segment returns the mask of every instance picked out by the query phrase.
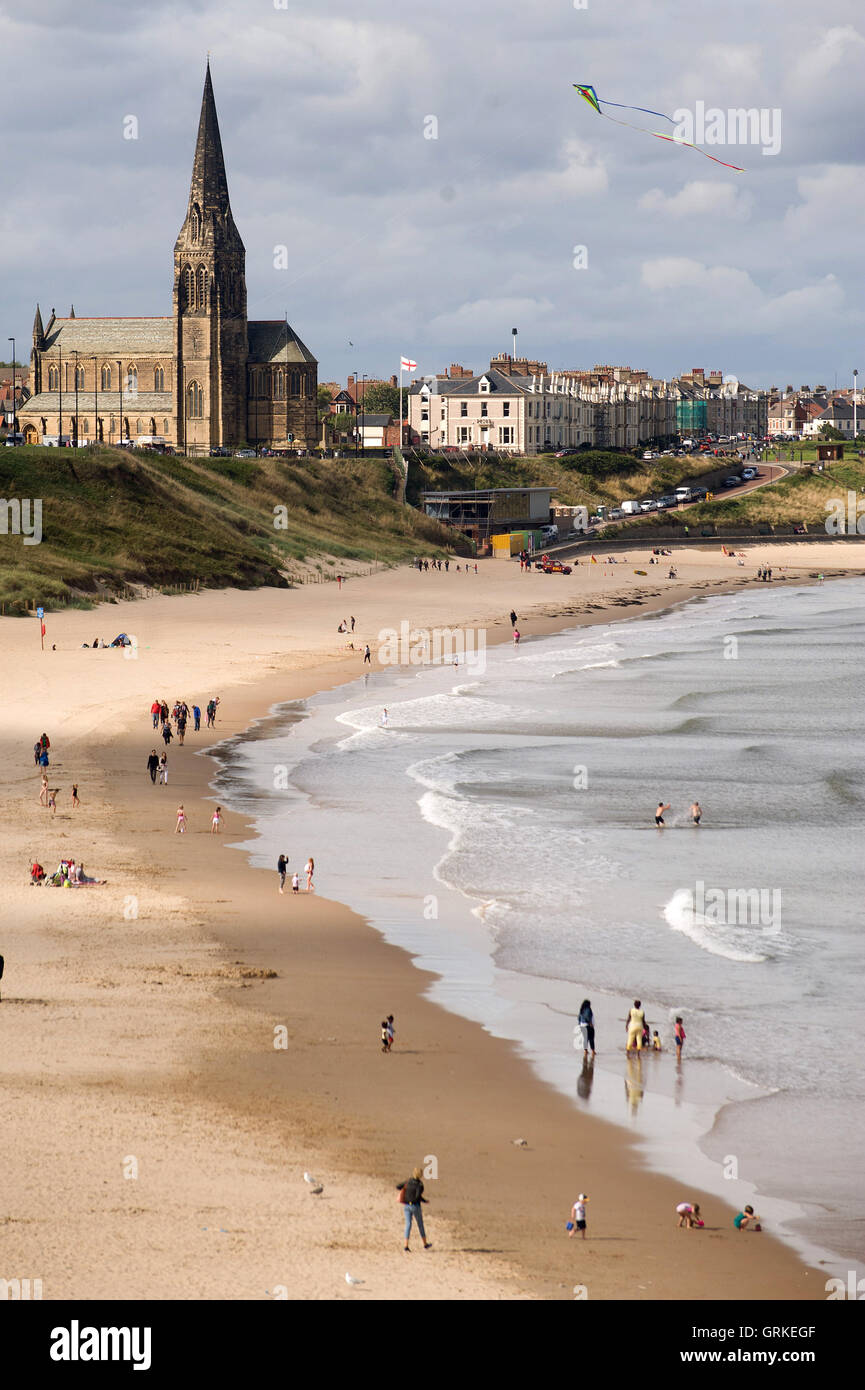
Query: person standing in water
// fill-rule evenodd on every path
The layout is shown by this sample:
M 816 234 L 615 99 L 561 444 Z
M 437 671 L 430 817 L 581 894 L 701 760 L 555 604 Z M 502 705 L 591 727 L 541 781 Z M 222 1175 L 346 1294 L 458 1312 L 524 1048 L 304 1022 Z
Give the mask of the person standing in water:
M 584 1059 L 588 1056 L 589 1050 L 595 1058 L 595 1040 L 594 1017 L 590 1002 L 587 998 L 582 1004 L 579 1013 L 579 1024 L 582 1035 Z
M 702 810 L 699 802 L 695 801 L 690 808 L 690 813 L 692 821 L 695 826 L 699 826 L 702 815 Z
M 661 801 L 658 802 L 655 814 L 655 824 L 659 827 L 663 827 L 665 823 L 664 820 L 664 812 L 671 808 L 670 804 L 665 804 Z
M 681 1016 L 677 1016 L 675 1020 L 674 1034 L 677 1062 L 681 1062 L 682 1058 L 682 1049 L 686 1036 Z
M 635 999 L 633 1006 L 630 1010 L 626 1023 L 627 1031 L 627 1052 L 640 1051 L 642 1047 L 645 1024 L 645 1016 L 640 999 Z
M 314 875 L 314 861 L 311 855 L 307 861 L 304 871 L 307 879 L 306 892 L 314 891 L 313 877 Z

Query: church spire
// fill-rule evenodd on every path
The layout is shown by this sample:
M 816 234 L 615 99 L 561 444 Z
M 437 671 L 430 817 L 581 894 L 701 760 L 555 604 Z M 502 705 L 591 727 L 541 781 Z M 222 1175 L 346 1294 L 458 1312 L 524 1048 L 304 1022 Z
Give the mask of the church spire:
M 33 326 L 33 337 L 34 343 L 41 345 L 44 338 L 44 330 L 40 307 L 37 301 L 36 311 Z
M 207 211 L 213 211 L 224 216 L 230 211 L 227 181 L 208 58 L 190 189 L 190 205 L 197 203 L 203 215 Z

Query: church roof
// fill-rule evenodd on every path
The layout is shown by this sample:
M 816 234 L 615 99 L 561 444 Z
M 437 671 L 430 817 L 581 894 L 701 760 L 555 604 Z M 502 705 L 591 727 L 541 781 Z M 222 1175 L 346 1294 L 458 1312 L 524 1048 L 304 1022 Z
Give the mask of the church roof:
M 286 363 L 291 364 L 305 363 L 316 364 L 316 359 L 290 326 L 282 320 L 273 321 L 248 321 L 249 365 Z
M 56 319 L 45 334 L 45 351 L 72 355 L 76 349 L 81 356 L 120 356 L 127 360 L 137 355 L 171 355 L 174 350 L 174 335 L 173 320 L 170 316 L 155 318 L 123 317 Z
M 123 414 L 133 416 L 149 414 L 172 414 L 174 397 L 172 392 L 139 391 L 134 396 L 123 390 Z M 98 392 L 79 390 L 77 394 L 79 415 L 95 412 L 97 395 L 100 415 L 119 411 L 120 389 L 115 389 Z M 52 414 L 59 412 L 61 396 L 59 392 L 46 391 L 30 397 L 19 410 L 19 414 Z M 76 394 L 73 388 L 62 392 L 64 414 L 74 415 Z

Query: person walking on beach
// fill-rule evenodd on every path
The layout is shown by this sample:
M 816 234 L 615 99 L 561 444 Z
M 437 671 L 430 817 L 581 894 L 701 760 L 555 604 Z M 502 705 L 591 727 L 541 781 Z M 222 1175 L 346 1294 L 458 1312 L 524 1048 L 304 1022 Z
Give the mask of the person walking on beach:
M 352 634 L 355 630 L 355 623 L 356 621 L 354 616 L 352 615 L 350 619 L 351 629 Z
M 168 747 L 173 737 L 170 724 L 167 720 L 162 727 L 162 735 L 165 747 Z
M 695 826 L 699 826 L 702 815 L 702 810 L 699 802 L 695 801 L 690 808 L 690 813 L 692 821 Z
M 221 819 L 221 814 L 222 808 L 217 806 L 212 816 L 211 827 L 211 834 L 216 834 L 220 833 Z
M 512 609 L 509 615 L 512 628 L 516 627 L 518 619 L 516 612 Z
M 158 779 L 160 785 L 167 785 L 168 776 L 167 761 L 167 753 L 164 751 L 159 760 Z
M 161 708 L 160 702 L 155 699 L 151 706 L 152 726 L 155 731 L 158 725 Z
M 279 877 L 279 893 L 283 895 L 287 870 L 287 857 L 283 852 L 278 856 L 277 866 L 277 870 Z
M 41 780 L 41 786 L 39 798 L 40 805 L 47 806 L 48 800 L 48 777 L 43 772 Z
M 630 1010 L 626 1024 L 627 1030 L 627 1052 L 641 1051 L 645 1024 L 645 1015 L 639 999 L 635 999 L 633 1006 Z
M 155 784 L 160 761 L 155 749 L 152 749 L 147 761 L 147 767 L 152 783 Z
M 48 796 L 48 808 L 51 812 L 52 816 L 56 814 L 56 795 L 60 788 L 50 788 Z
M 659 827 L 663 827 L 665 823 L 664 820 L 664 811 L 671 809 L 670 804 L 665 804 L 661 801 L 658 802 L 655 814 L 655 824 Z
M 431 1248 L 431 1242 L 427 1241 L 421 1209 L 421 1204 L 428 1201 L 423 1195 L 424 1187 L 422 1180 L 422 1170 L 416 1167 L 410 1178 L 397 1185 L 399 1200 L 404 1206 L 405 1216 L 404 1250 L 410 1252 L 409 1240 L 413 1221 L 415 1222 L 425 1249 Z
M 579 1231 L 582 1239 L 586 1239 L 586 1230 L 587 1226 L 586 1213 L 586 1203 L 589 1199 L 587 1194 L 579 1194 L 577 1201 L 573 1204 L 572 1211 L 572 1220 L 568 1234 L 571 1238 Z
M 306 889 L 307 892 L 314 891 L 313 877 L 314 873 L 314 861 L 311 855 L 306 862 L 304 871 L 307 880 Z
M 519 645 L 520 639 L 520 633 L 518 629 L 514 627 L 513 636 L 513 641 L 515 646 Z
M 41 741 L 37 741 L 34 745 L 34 765 L 39 766 L 41 762 L 42 752 L 42 748 Z
M 382 1052 L 385 1053 L 389 1051 L 388 1040 L 388 1025 L 387 1020 L 383 1020 L 381 1024 L 381 1034 Z
M 175 833 L 185 833 L 187 821 L 183 804 L 180 804 L 177 811 L 177 815 Z
M 386 706 L 382 712 L 380 719 L 380 723 L 382 727 L 386 727 L 388 723 L 388 712 Z
M 363 664 L 371 664 L 371 653 L 369 645 L 367 644 L 364 649 Z
M 71 794 L 71 804 L 73 810 L 79 807 L 80 803 L 80 799 L 78 795 L 78 785 L 73 783 Z
M 682 1058 L 682 1049 L 686 1036 L 681 1016 L 677 1016 L 675 1020 L 674 1034 L 677 1062 L 681 1062 Z
M 194 732 L 199 732 L 200 730 L 201 711 L 199 706 L 195 704 L 192 711 L 194 722 Z
M 581 1005 L 579 1013 L 579 1024 L 582 1035 L 584 1059 L 588 1056 L 589 1050 L 595 1058 L 595 1040 L 594 1017 L 590 1002 L 587 998 Z
M 695 1226 L 702 1226 L 703 1222 L 700 1216 L 700 1205 L 682 1202 L 676 1208 L 679 1218 L 677 1225 L 678 1228 L 685 1227 L 689 1229 Z
M 391 1052 L 393 1047 L 395 1036 L 394 1016 L 391 1014 L 387 1016 L 386 1024 L 387 1040 L 387 1051 Z

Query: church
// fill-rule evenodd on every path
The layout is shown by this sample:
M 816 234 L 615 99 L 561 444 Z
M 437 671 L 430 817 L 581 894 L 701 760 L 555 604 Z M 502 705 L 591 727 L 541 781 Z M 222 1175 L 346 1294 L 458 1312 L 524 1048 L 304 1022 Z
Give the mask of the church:
M 174 248 L 173 313 L 165 317 L 78 317 L 58 318 L 53 311 L 44 325 L 38 304 L 34 323 L 30 381 L 32 394 L 19 410 L 19 427 L 27 444 L 66 437 L 73 443 L 158 439 L 188 454 L 208 454 L 212 449 L 245 446 L 294 450 L 312 448 L 317 444 L 317 361 L 285 320 L 248 321 L 244 246 L 232 215 L 216 109 L 208 61 L 186 215 Z

